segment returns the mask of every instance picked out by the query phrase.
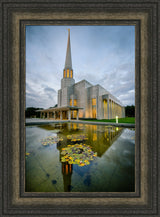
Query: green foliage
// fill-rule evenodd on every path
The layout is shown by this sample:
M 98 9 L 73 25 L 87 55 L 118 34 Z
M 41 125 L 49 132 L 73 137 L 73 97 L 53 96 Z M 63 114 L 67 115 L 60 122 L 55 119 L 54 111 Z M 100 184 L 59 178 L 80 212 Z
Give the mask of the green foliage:
M 67 139 L 70 140 L 72 141 L 70 142 L 81 141 L 88 140 L 87 135 L 83 134 L 78 135 L 80 134 L 73 134 L 71 135 L 67 135 Z
M 41 140 L 42 145 L 44 146 L 48 146 L 52 145 L 61 141 L 63 141 L 63 138 L 62 137 L 52 136 L 48 136 L 50 137 L 46 137 L 46 138 Z
M 134 124 L 135 122 L 135 118 L 133 117 L 128 117 L 124 118 L 118 118 L 118 123 L 127 123 Z M 116 119 L 111 119 L 109 120 L 104 120 L 107 122 L 116 122 Z
M 135 117 L 135 106 L 133 105 L 129 106 L 126 106 L 125 109 L 125 116 L 128 117 Z
M 56 103 L 55 106 L 51 107 L 48 108 L 54 108 L 58 106 Z
M 125 118 L 118 118 L 118 123 L 127 123 L 134 124 L 135 122 L 135 117 L 127 117 Z M 83 119 L 86 121 L 102 122 L 111 122 L 116 123 L 116 119 L 107 119 L 97 120 L 87 119 Z
M 27 109 L 26 107 L 25 113 L 25 117 L 28 118 L 37 117 L 35 118 L 40 118 L 40 112 L 35 112 L 38 110 L 44 109 L 42 108 L 28 107 Z

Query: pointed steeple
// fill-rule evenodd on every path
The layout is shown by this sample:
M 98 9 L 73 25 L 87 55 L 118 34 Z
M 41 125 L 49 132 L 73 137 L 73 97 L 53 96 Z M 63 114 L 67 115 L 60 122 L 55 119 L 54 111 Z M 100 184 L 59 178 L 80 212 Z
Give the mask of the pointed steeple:
M 67 49 L 66 56 L 65 65 L 65 69 L 70 69 L 71 70 L 72 69 L 72 65 L 71 52 L 70 37 L 70 29 L 68 29 L 68 38 Z
M 61 80 L 61 87 L 62 89 L 66 87 L 72 86 L 75 82 L 75 80 L 73 78 L 73 72 L 72 65 L 71 52 L 70 37 L 70 29 L 68 29 L 68 37 L 67 48 L 66 55 L 65 66 L 63 72 L 63 78 Z

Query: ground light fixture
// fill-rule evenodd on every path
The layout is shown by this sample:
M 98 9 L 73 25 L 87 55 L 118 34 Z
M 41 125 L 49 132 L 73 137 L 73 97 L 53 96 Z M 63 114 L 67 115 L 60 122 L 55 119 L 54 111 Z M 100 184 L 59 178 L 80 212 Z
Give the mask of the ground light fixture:
M 118 116 L 116 116 L 116 123 L 118 123 Z

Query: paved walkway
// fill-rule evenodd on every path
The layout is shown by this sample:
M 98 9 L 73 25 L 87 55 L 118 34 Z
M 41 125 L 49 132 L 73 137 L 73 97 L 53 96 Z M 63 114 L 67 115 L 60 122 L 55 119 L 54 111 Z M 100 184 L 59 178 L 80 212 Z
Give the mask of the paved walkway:
M 101 125 L 108 125 L 120 127 L 127 127 L 134 128 L 135 126 L 135 124 L 123 123 L 118 123 L 118 124 L 111 122 L 104 122 L 92 121 L 76 120 L 60 120 L 46 119 L 33 118 L 29 119 L 26 119 L 26 124 L 25 124 L 26 126 L 33 125 L 42 125 L 50 123 L 64 123 L 68 122 L 79 123 L 86 124 Z

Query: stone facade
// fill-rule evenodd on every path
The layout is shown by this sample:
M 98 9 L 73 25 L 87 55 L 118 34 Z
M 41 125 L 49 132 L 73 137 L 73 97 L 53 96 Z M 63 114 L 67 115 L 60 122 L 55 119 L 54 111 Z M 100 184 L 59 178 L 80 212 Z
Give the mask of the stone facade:
M 73 78 L 73 73 L 71 55 L 70 36 L 70 32 L 69 30 L 68 37 L 67 49 L 65 65 L 63 75 L 63 77 L 61 81 L 61 88 L 58 92 L 58 107 L 77 106 L 82 108 L 84 109 L 79 109 L 79 118 L 86 118 L 107 119 L 111 119 L 117 117 L 115 116 L 121 117 L 125 117 L 125 112 L 124 107 L 120 101 L 114 96 L 102 87 L 103 86 L 97 85 L 93 85 L 87 81 L 83 80 L 75 84 L 75 80 Z M 74 117 L 74 115 L 71 116 Z
M 117 115 L 120 118 L 125 117 L 125 110 L 123 104 L 114 96 L 106 90 L 100 85 L 93 85 L 85 80 L 76 83 L 73 77 L 73 73 L 71 56 L 70 33 L 70 29 L 68 32 L 68 38 L 65 65 L 63 72 L 63 77 L 61 80 L 61 88 L 58 92 L 58 107 L 41 111 L 41 117 L 44 118 L 64 119 L 68 119 L 77 118 L 75 119 L 84 118 L 107 119 L 115 119 Z

